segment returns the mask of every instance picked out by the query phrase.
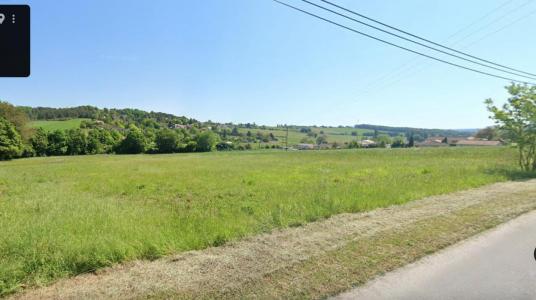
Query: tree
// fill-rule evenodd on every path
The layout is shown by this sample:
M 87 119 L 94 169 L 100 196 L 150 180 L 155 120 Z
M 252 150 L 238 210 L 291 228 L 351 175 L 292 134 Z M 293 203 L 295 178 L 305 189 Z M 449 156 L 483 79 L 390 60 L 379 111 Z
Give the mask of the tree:
M 47 152 L 48 144 L 48 140 L 46 131 L 42 128 L 37 128 L 33 136 L 31 137 L 30 141 L 37 156 L 46 156 Z
M 31 128 L 28 125 L 29 120 L 28 116 L 24 111 L 24 110 L 14 106 L 9 103 L 0 101 L 0 117 L 3 118 L 14 125 L 15 129 L 17 130 L 21 137 L 23 141 L 28 141 L 31 136 L 32 132 Z
M 350 142 L 348 146 L 349 149 L 357 149 L 361 147 L 358 141 L 353 140 L 353 141 Z
M 98 129 L 92 129 L 94 130 L 89 130 L 87 138 L 86 153 L 89 154 L 95 154 L 106 153 L 104 144 L 101 141 L 101 131 Z
M 383 134 L 381 134 L 377 136 L 375 140 L 376 142 L 380 148 L 384 148 L 388 145 L 391 145 L 392 143 L 392 139 L 389 135 Z
M 159 153 L 172 153 L 177 151 L 178 149 L 179 138 L 178 134 L 174 131 L 169 129 L 163 129 L 165 130 L 160 130 L 156 135 L 156 146 L 158 150 Z
M 134 126 L 132 126 L 129 131 L 126 137 L 119 145 L 118 149 L 118 153 L 125 154 L 139 154 L 144 152 L 146 148 L 146 141 L 144 136 L 141 130 Z
M 199 152 L 208 152 L 212 151 L 218 142 L 218 137 L 213 132 L 209 131 L 205 131 L 198 136 L 197 141 L 197 149 L 195 149 Z
M 316 143 L 319 145 L 323 144 L 327 144 L 328 142 L 327 136 L 325 135 L 319 135 L 316 140 Z
M 519 164 L 523 171 L 532 171 L 536 170 L 536 86 L 532 86 L 513 84 L 505 88 L 511 96 L 502 107 L 496 107 L 491 99 L 487 99 L 485 102 L 492 115 L 491 117 L 505 134 L 506 138 L 517 145 L 519 156 Z
M 217 142 L 216 149 L 219 151 L 229 151 L 234 149 L 234 146 L 232 142 L 219 142 L 218 144 Z
M 118 143 L 124 138 L 118 131 L 113 130 L 109 130 L 101 128 L 95 128 L 88 131 L 87 137 L 87 141 L 86 154 L 94 154 L 113 153 L 114 148 L 116 148 Z
M 65 155 L 67 152 L 67 144 L 66 137 L 63 131 L 59 130 L 55 130 L 55 131 L 48 133 L 47 137 L 48 141 L 47 151 L 47 155 Z
M 238 136 L 240 135 L 237 127 L 235 127 L 237 126 L 233 127 L 231 134 L 233 136 Z
M 87 136 L 85 132 L 80 129 L 71 129 L 66 132 L 67 142 L 66 140 L 67 146 L 67 155 L 81 155 L 86 154 L 87 150 Z
M 495 140 L 499 139 L 499 133 L 497 129 L 497 128 L 491 126 L 482 129 L 477 132 L 475 136 L 476 138 L 490 140 Z
M 391 147 L 394 148 L 402 148 L 406 146 L 406 140 L 405 136 L 401 135 L 397 136 L 392 139 Z
M 22 154 L 23 147 L 22 140 L 20 135 L 17 131 L 12 123 L 1 117 L 0 118 L 0 160 L 7 160 L 18 157 Z
M 413 148 L 415 145 L 415 139 L 413 134 L 411 134 L 409 138 L 408 146 L 409 148 Z

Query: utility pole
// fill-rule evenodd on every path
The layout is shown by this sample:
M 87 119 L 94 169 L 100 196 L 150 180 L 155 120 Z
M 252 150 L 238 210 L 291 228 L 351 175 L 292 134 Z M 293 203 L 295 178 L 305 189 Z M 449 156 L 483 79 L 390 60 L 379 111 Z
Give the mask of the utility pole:
M 288 125 L 284 125 L 286 126 L 286 139 L 285 141 L 286 145 L 285 149 L 286 147 L 286 151 L 288 151 L 288 140 L 289 130 Z

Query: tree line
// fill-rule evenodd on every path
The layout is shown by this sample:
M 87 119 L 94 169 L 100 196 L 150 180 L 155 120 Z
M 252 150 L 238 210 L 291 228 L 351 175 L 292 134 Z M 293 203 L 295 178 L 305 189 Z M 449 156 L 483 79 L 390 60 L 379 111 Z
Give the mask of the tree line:
M 162 113 L 150 112 L 134 109 L 101 109 L 90 106 L 83 106 L 70 108 L 16 107 L 6 102 L 0 102 L 0 160 L 22 157 L 103 154 L 175 153 L 220 151 L 253 149 L 252 144 L 268 143 L 277 140 L 273 133 L 251 132 L 241 133 L 236 126 L 221 125 L 210 121 L 202 123 L 194 119 Z M 85 118 L 79 128 L 49 131 L 40 128 L 32 129 L 28 122 L 35 120 L 65 120 L 74 118 Z M 275 147 L 275 145 L 265 146 L 263 147 Z

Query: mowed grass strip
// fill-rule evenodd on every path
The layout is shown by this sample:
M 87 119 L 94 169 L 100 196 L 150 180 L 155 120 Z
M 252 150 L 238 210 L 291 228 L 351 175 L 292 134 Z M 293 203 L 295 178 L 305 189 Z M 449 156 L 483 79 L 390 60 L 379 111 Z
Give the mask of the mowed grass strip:
M 513 219 L 536 208 L 536 204 L 532 199 L 532 195 L 515 195 L 515 201 L 494 201 L 473 206 L 451 213 L 417 222 L 408 226 L 398 227 L 367 238 L 358 239 L 341 248 L 307 260 L 290 268 L 278 271 L 268 275 L 257 281 L 252 281 L 235 289 L 222 290 L 202 290 L 193 297 L 164 292 L 146 298 L 159 299 L 185 298 L 198 299 L 326 299 L 362 285 L 372 279 L 416 261 L 421 258 Z
M 228 241 L 282 227 L 295 226 L 340 213 L 365 211 L 422 198 L 426 196 L 447 193 L 511 179 L 516 169 L 515 150 L 507 148 L 447 148 L 443 149 L 421 149 L 297 152 L 249 152 L 140 156 L 92 156 L 37 158 L 0 163 L 0 295 L 5 295 L 25 286 L 44 285 L 57 279 L 91 271 L 120 262 L 136 259 L 152 259 L 178 252 L 221 245 Z

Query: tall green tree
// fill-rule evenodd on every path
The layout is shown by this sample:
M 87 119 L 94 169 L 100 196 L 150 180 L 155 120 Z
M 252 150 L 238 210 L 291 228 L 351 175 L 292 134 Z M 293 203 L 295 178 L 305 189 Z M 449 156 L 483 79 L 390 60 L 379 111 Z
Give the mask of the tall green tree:
M 42 128 L 38 128 L 33 135 L 30 140 L 36 155 L 39 156 L 45 156 L 47 153 L 48 143 L 47 132 Z
M 237 127 L 235 127 L 237 126 L 233 127 L 231 134 L 233 136 L 238 136 L 240 135 Z
M 475 137 L 478 138 L 490 140 L 496 140 L 500 138 L 497 128 L 493 127 L 489 126 L 491 127 L 487 127 L 480 130 L 476 133 Z
M 379 134 L 376 138 L 375 140 L 377 144 L 378 144 L 380 148 L 384 148 L 388 145 L 392 144 L 393 142 L 393 140 L 390 136 L 386 134 Z
M 64 131 L 59 130 L 55 130 L 55 131 L 48 133 L 47 137 L 48 141 L 47 151 L 47 155 L 52 156 L 66 155 L 68 147 L 67 144 L 67 138 L 64 132 Z
M 66 132 L 67 134 L 67 154 L 72 155 L 82 155 L 87 153 L 87 133 L 80 129 L 71 129 Z
M 28 141 L 32 134 L 32 130 L 28 125 L 29 119 L 26 113 L 23 109 L 16 107 L 9 103 L 0 101 L 0 116 L 9 122 L 13 124 L 23 140 Z
M 18 157 L 22 154 L 23 147 L 22 140 L 20 135 L 17 131 L 12 123 L 1 117 L 0 118 L 0 160 L 7 160 L 12 159 Z
M 168 129 L 164 129 L 157 132 L 155 141 L 156 143 L 157 149 L 159 153 L 173 153 L 178 151 L 179 139 L 179 135 L 173 130 Z
M 411 134 L 409 138 L 408 147 L 413 148 L 415 145 L 415 139 L 413 134 Z
M 145 152 L 146 146 L 146 139 L 141 130 L 134 126 L 131 126 L 130 130 L 125 139 L 121 142 L 119 146 L 118 153 L 125 154 L 139 154 Z
M 328 139 L 326 135 L 323 134 L 319 135 L 316 139 L 316 144 L 319 145 L 326 144 L 328 143 Z
M 505 104 L 501 107 L 494 105 L 493 100 L 489 99 L 485 100 L 488 110 L 492 113 L 491 117 L 497 124 L 508 140 L 516 144 L 519 151 L 519 164 L 522 169 L 526 171 L 532 171 L 536 170 L 536 86 L 532 86 L 513 84 L 506 88 L 510 96 Z
M 205 131 L 198 136 L 197 141 L 197 146 L 196 150 L 199 152 L 209 152 L 213 150 L 216 145 L 219 141 L 218 136 L 212 132 L 210 131 Z

